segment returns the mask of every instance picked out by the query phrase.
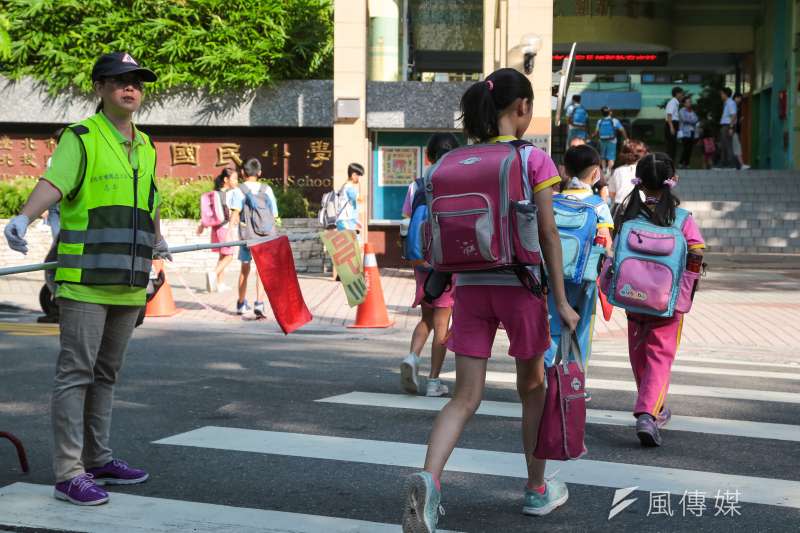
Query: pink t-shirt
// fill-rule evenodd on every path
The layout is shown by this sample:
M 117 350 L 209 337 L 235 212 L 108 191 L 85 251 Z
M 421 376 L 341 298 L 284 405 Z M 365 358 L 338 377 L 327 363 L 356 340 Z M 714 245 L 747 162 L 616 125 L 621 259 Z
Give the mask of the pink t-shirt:
M 687 241 L 688 247 L 690 249 L 700 249 L 705 248 L 704 241 L 699 228 L 692 215 L 689 215 L 686 220 L 683 226 L 682 231 Z
M 410 218 L 413 214 L 411 211 L 414 196 L 416 192 L 417 187 L 415 179 L 409 186 L 403 204 L 401 213 L 403 217 Z
M 561 182 L 561 178 L 555 164 L 546 152 L 536 147 L 530 146 L 524 146 L 520 152 L 524 163 L 526 164 L 526 174 L 533 193 L 535 194 L 545 189 L 553 187 Z

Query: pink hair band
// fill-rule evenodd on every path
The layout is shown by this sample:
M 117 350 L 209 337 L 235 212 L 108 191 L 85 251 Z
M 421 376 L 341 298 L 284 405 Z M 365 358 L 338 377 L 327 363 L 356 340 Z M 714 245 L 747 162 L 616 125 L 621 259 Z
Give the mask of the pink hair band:
M 486 84 L 488 85 L 488 88 L 490 92 L 493 90 L 494 86 L 493 81 L 489 80 L 486 80 Z

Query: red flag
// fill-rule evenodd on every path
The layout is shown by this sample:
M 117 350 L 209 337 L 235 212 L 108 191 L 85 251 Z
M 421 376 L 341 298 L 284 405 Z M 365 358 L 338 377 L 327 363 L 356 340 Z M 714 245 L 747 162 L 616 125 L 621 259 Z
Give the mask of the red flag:
M 281 236 L 272 240 L 252 246 L 250 250 L 255 261 L 258 273 L 266 292 L 272 309 L 278 323 L 285 334 L 289 334 L 310 321 L 313 317 L 307 307 L 302 295 L 297 277 L 291 248 L 287 236 Z
M 599 278 L 597 281 L 597 289 L 601 304 L 602 312 L 605 321 L 610 322 L 613 311 L 613 307 L 608 301 L 606 296 L 600 288 Z

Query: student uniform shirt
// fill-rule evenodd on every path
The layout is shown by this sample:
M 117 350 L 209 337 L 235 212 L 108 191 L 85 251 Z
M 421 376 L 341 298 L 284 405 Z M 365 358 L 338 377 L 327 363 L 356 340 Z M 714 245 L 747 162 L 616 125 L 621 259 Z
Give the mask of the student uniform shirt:
M 668 103 L 666 107 L 665 114 L 665 118 L 675 122 L 679 120 L 679 102 L 677 98 L 673 97 Z
M 262 181 L 247 181 L 242 184 L 248 188 L 250 192 L 254 195 L 258 194 L 262 185 L 266 187 L 266 194 L 270 207 L 275 218 L 279 217 L 277 202 L 273 191 L 271 187 Z M 237 210 L 241 212 L 243 208 L 245 200 L 245 195 L 238 187 L 227 192 L 227 196 L 226 200 L 229 208 Z
M 738 114 L 737 106 L 733 98 L 728 98 L 724 104 L 723 110 L 720 122 L 721 125 L 730 125 L 732 121 L 732 117 Z
M 358 207 L 358 186 L 348 180 L 344 187 L 344 192 L 348 202 L 348 206 L 343 212 L 341 218 L 336 221 L 337 229 L 340 230 L 354 230 L 358 229 L 359 214 Z

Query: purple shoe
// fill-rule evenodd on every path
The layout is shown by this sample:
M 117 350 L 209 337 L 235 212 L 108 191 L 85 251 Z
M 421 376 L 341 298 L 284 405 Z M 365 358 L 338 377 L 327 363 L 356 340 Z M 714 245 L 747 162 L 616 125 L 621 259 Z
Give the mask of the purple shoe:
M 126 462 L 119 460 L 112 460 L 103 466 L 89 469 L 86 471 L 93 475 L 96 483 L 100 485 L 126 485 L 142 483 L 148 479 L 149 475 L 143 470 L 130 467 Z
M 68 501 L 73 504 L 83 506 L 91 506 L 100 505 L 108 502 L 109 498 L 108 493 L 102 488 L 95 483 L 91 474 L 86 473 L 76 476 L 69 480 L 57 483 L 54 490 L 54 498 L 61 500 Z
M 668 407 L 664 406 L 659 414 L 656 418 L 656 424 L 660 430 L 667 425 L 671 418 L 671 411 Z
M 656 420 L 650 414 L 642 414 L 638 416 L 636 424 L 636 432 L 642 446 L 649 447 L 656 447 L 661 445 L 662 440 Z

